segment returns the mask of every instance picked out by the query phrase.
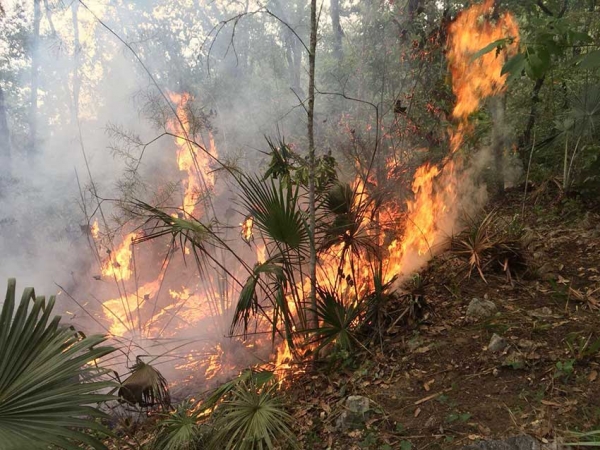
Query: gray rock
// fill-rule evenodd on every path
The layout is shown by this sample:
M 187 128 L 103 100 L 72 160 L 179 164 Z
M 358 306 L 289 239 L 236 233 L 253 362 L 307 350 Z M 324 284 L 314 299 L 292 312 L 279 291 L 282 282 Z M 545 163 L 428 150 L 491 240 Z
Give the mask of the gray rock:
M 363 428 L 370 412 L 370 402 L 369 398 L 361 396 L 350 396 L 346 399 L 345 406 L 345 410 L 341 413 L 336 422 L 337 428 L 344 430 L 350 429 Z
M 483 441 L 477 443 L 463 448 L 462 450 L 542 450 L 542 444 L 534 438 L 528 435 L 520 435 L 503 440 Z
M 507 348 L 508 344 L 505 339 L 495 333 L 494 333 L 491 338 L 490 342 L 488 345 L 488 350 L 492 352 L 500 352 Z
M 369 410 L 370 402 L 369 398 L 362 396 L 355 395 L 353 396 L 349 396 L 346 400 L 346 407 L 350 412 L 358 414 L 365 414 Z
M 531 316 L 540 319 L 547 319 L 559 317 L 554 315 L 552 310 L 548 307 L 542 307 L 537 309 L 536 309 L 529 312 L 527 313 Z
M 477 298 L 473 298 L 469 304 L 467 308 L 466 317 L 471 320 L 475 320 L 484 319 L 493 316 L 497 311 L 497 307 L 492 301 L 488 300 L 481 300 Z

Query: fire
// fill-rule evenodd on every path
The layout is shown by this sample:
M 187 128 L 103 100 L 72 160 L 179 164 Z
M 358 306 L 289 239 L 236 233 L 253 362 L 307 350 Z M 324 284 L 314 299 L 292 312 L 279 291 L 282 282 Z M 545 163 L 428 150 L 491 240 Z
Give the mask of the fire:
M 204 151 L 195 148 L 190 141 L 194 136 L 190 136 L 191 126 L 189 115 L 186 108 L 191 99 L 191 95 L 187 93 L 182 94 L 170 93 L 169 97 L 177 106 L 177 119 L 172 121 L 168 125 L 169 130 L 178 136 L 175 139 L 178 148 L 177 155 L 178 169 L 187 173 L 187 178 L 184 182 L 184 196 L 182 210 L 188 215 L 193 216 L 202 193 L 209 191 L 214 187 L 214 174 L 210 169 L 211 157 L 207 153 L 216 158 L 217 154 L 213 136 L 211 132 L 207 131 L 208 141 Z
M 108 259 L 105 263 L 102 269 L 102 275 L 106 277 L 114 277 L 117 281 L 128 280 L 131 276 L 132 273 L 130 265 L 132 257 L 132 241 L 139 235 L 134 232 L 126 236 L 116 250 L 112 251 Z
M 260 263 L 264 263 L 266 260 L 266 247 L 264 244 L 260 244 L 256 246 L 256 250 L 257 262 Z
M 383 283 L 389 282 L 396 274 L 408 274 L 429 259 L 455 222 L 459 207 L 460 183 L 465 176 L 459 151 L 472 127 L 468 117 L 480 107 L 485 98 L 503 92 L 507 76 L 500 74 L 505 57 L 514 53 L 518 39 L 518 28 L 512 15 L 505 13 L 491 19 L 493 0 L 486 0 L 483 4 L 475 5 L 461 13 L 449 28 L 448 51 L 449 69 L 452 75 L 452 88 L 457 100 L 452 114 L 458 125 L 450 133 L 450 154 L 438 165 L 427 163 L 416 170 L 412 185 L 413 198 L 407 202 L 405 226 L 402 237 L 383 242 L 380 222 L 386 221 L 397 235 L 400 210 L 397 204 L 375 214 L 374 206 L 369 206 L 368 187 L 373 181 L 357 178 L 353 184 L 355 208 L 360 211 L 367 209 L 357 230 L 350 231 L 321 255 L 317 276 L 317 286 L 334 290 L 339 297 L 349 302 L 355 301 L 373 286 L 374 263 L 380 258 L 363 249 L 352 248 L 351 233 L 360 233 L 361 243 L 373 239 L 376 246 L 387 246 L 389 256 L 383 263 Z M 198 323 L 202 319 L 224 313 L 226 309 L 225 298 L 217 298 L 215 292 L 204 292 L 195 278 L 188 284 L 178 283 L 176 288 L 171 284 L 165 290 L 170 296 L 166 305 L 156 303 L 165 275 L 165 268 L 157 278 L 135 288 L 127 284 L 129 291 L 103 303 L 105 317 L 110 323 L 110 333 L 116 336 L 131 336 L 136 330 L 144 336 L 162 334 L 167 326 L 176 329 Z M 181 209 L 185 215 L 194 216 L 202 212 L 198 206 L 203 196 L 214 188 L 214 173 L 210 171 L 211 156 L 217 155 L 211 131 L 205 133 L 206 152 L 193 146 L 189 139 L 199 139 L 188 110 L 192 96 L 188 94 L 170 94 L 171 101 L 177 106 L 177 119 L 168 124 L 169 131 L 176 135 L 178 169 L 185 174 Z M 131 264 L 133 256 L 131 242 L 138 235 L 130 232 L 112 254 L 101 273 L 121 281 L 129 281 L 132 275 Z M 227 348 L 218 345 L 204 359 L 206 379 L 214 378 L 226 362 Z M 308 296 L 311 286 L 307 277 L 294 280 L 296 291 L 287 296 L 289 311 L 300 316 L 302 311 L 296 309 Z M 276 350 L 275 371 L 281 380 L 292 367 L 293 351 L 285 339 Z M 509 35 L 514 40 L 499 52 L 491 52 L 473 61 L 472 55 L 485 46 Z M 248 215 L 240 225 L 242 239 L 247 243 L 253 241 L 254 217 Z M 255 249 L 257 262 L 264 262 L 267 257 L 267 246 L 259 243 Z M 387 170 L 394 171 L 397 165 L 393 159 L 388 159 Z M 97 220 L 91 228 L 95 240 L 99 232 Z M 195 356 L 190 353 L 188 365 Z M 165 336 L 173 336 L 170 330 Z
M 247 243 L 249 243 L 253 238 L 253 229 L 254 217 L 250 215 L 249 214 L 241 225 L 241 231 L 242 239 Z
M 512 14 L 506 12 L 502 14 L 495 20 L 490 19 L 493 11 L 495 0 L 487 0 L 481 4 L 472 6 L 459 14 L 449 29 L 448 52 L 449 68 L 452 75 L 452 87 L 457 100 L 452 115 L 462 123 L 466 122 L 470 114 L 478 109 L 485 98 L 501 93 L 505 88 L 507 74 L 501 74 L 505 59 L 493 51 L 486 54 L 476 59 L 472 58 L 473 54 L 491 43 L 510 36 L 514 41 L 501 54 L 510 56 L 516 52 L 519 38 L 519 30 L 516 20 Z
M 440 166 L 425 164 L 416 171 L 412 187 L 414 199 L 408 202 L 408 217 L 402 244 L 392 243 L 389 249 L 391 256 L 389 278 L 396 273 L 408 273 L 416 269 L 428 259 L 427 255 L 440 240 L 452 232 L 459 206 L 457 201 L 460 183 L 464 177 L 462 158 L 457 154 L 472 126 L 469 122 L 469 116 L 480 108 L 483 99 L 504 92 L 507 75 L 500 74 L 506 57 L 516 53 L 519 36 L 519 31 L 515 18 L 509 13 L 502 13 L 496 19 L 492 19 L 494 0 L 485 0 L 482 4 L 474 5 L 460 13 L 449 28 L 448 51 L 449 69 L 452 75 L 452 88 L 457 100 L 452 115 L 458 122 L 457 130 L 450 130 L 450 155 L 446 157 Z M 488 53 L 474 60 L 473 55 L 489 44 L 510 36 L 513 41 L 500 51 Z
M 98 221 L 99 220 L 95 219 L 90 229 L 90 232 L 94 240 L 98 240 L 99 238 L 99 226 Z

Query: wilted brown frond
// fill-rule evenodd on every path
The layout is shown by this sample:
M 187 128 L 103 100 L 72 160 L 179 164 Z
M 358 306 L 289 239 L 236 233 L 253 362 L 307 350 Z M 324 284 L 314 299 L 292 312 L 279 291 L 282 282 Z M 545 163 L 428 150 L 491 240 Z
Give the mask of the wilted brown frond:
M 460 257 L 466 259 L 467 271 L 467 277 L 471 276 L 472 272 L 476 269 L 483 281 L 487 282 L 484 273 L 488 268 L 501 268 L 506 275 L 508 280 L 512 282 L 512 274 L 525 268 L 526 264 L 525 250 L 522 239 L 523 231 L 514 225 L 514 221 L 509 223 L 500 219 L 495 211 L 491 211 L 479 220 L 469 219 L 465 230 L 452 238 L 451 245 L 451 252 Z
M 170 406 L 170 396 L 167 382 L 160 372 L 152 366 L 143 362 L 139 358 L 133 367 L 131 375 L 122 383 L 118 393 L 120 398 L 133 405 L 137 405 L 141 407 L 158 407 L 167 410 Z

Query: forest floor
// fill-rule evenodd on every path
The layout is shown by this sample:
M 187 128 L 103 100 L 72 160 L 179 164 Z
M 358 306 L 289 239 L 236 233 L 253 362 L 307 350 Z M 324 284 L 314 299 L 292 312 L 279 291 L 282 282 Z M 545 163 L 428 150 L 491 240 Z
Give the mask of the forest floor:
M 485 273 L 485 282 L 475 269 L 468 278 L 462 261 L 449 251 L 435 258 L 421 274 L 423 298 L 427 305 L 420 320 L 394 326 L 372 350 L 353 357 L 351 362 L 342 360 L 335 366 L 318 367 L 294 379 L 286 389 L 296 432 L 303 449 L 448 449 L 461 448 L 479 440 L 507 437 L 526 433 L 548 443 L 570 431 L 582 431 L 600 428 L 600 310 L 600 223 L 597 212 L 591 212 L 575 200 L 560 200 L 547 192 L 529 199 L 524 210 L 529 243 L 526 274 L 508 280 L 505 272 Z M 341 430 L 336 424 L 349 394 L 370 398 L 370 410 L 363 428 Z M 514 189 L 497 207 L 500 215 L 510 218 L 522 212 L 522 189 Z M 492 301 L 498 310 L 489 317 L 470 321 L 466 311 L 473 298 Z M 488 348 L 494 333 L 502 338 L 495 352 Z M 406 309 L 406 296 L 389 309 Z

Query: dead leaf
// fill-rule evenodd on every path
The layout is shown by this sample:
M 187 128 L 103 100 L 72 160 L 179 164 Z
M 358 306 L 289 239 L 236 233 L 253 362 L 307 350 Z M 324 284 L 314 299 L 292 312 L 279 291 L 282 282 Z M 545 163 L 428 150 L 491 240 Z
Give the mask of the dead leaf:
M 592 382 L 596 380 L 598 376 L 598 372 L 596 370 L 592 370 L 589 375 L 588 378 L 589 381 Z
M 423 386 L 426 392 L 429 392 L 432 384 L 435 382 L 435 379 L 432 379 L 426 382 L 425 382 Z
M 563 405 L 559 403 L 546 400 L 541 400 L 541 403 L 547 406 L 560 407 L 564 406 Z
M 414 413 L 414 417 L 416 418 L 420 415 L 421 411 L 421 408 L 417 408 Z

